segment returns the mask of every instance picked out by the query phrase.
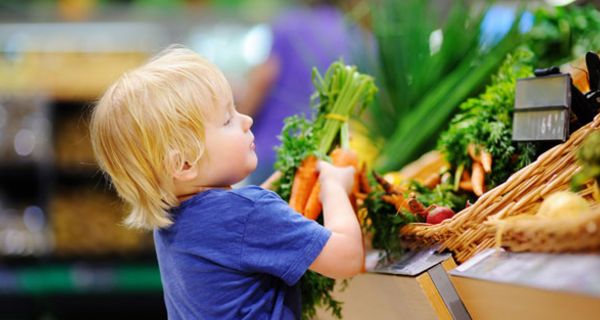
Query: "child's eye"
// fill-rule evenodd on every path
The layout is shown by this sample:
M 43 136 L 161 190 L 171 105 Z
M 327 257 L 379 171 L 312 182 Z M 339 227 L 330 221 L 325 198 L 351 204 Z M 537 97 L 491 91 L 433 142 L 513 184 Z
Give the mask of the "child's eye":
M 228 119 L 224 124 L 224 126 L 226 126 L 230 124 L 232 120 L 233 117 L 232 117 L 228 118 Z

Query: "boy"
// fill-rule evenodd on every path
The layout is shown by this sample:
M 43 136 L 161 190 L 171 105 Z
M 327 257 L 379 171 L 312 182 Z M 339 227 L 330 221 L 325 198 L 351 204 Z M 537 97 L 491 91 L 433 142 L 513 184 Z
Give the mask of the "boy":
M 353 180 L 352 168 L 336 168 L 324 162 L 320 163 L 321 198 L 324 212 L 324 227 L 297 214 L 276 193 L 254 186 L 231 190 L 231 185 L 241 181 L 256 168 L 257 162 L 251 129 L 253 119 L 235 111 L 230 86 L 217 68 L 190 50 L 180 47 L 171 47 L 141 67 L 125 74 L 106 91 L 93 112 L 90 128 L 94 152 L 101 167 L 109 176 L 119 195 L 133 208 L 125 223 L 131 227 L 153 229 L 155 244 L 169 319 L 297 319 L 301 316 L 299 291 L 296 284 L 308 268 L 334 279 L 356 275 L 361 269 L 363 255 L 360 229 L 348 197 Z

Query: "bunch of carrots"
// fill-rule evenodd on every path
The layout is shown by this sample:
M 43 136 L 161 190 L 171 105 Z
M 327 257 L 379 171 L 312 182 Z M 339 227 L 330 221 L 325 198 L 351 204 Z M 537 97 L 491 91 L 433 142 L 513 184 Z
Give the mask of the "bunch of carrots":
M 319 174 L 317 168 L 318 159 L 313 155 L 309 155 L 301 164 L 295 174 L 289 203 L 292 208 L 306 217 L 315 221 L 320 215 L 322 210 L 322 205 L 319 199 L 320 189 L 321 187 L 318 178 Z M 337 147 L 329 154 L 333 165 L 341 167 L 350 166 L 355 167 L 355 173 L 353 189 L 349 199 L 356 209 L 358 200 L 363 200 L 370 191 L 370 187 L 366 175 L 366 169 L 365 165 L 360 167 L 357 154 L 351 149 Z
M 351 196 L 351 202 L 355 206 L 359 197 L 366 198 L 366 194 L 360 194 L 359 181 L 365 170 L 360 174 L 358 157 L 348 146 L 348 119 L 361 113 L 373 99 L 377 89 L 374 80 L 371 76 L 359 73 L 356 67 L 345 65 L 341 60 L 333 63 L 323 77 L 317 69 L 313 69 L 313 83 L 316 89 L 311 98 L 311 106 L 314 111 L 312 119 L 294 116 L 285 119 L 281 137 L 282 144 L 277 150 L 277 159 L 275 167 L 281 174 L 273 183 L 274 190 L 284 199 L 288 199 L 292 208 L 311 219 L 317 219 L 320 215 L 322 206 L 319 200 L 320 186 L 318 182 L 317 159 L 329 154 L 335 166 L 353 166 L 357 172 L 355 179 L 354 191 Z M 335 284 L 334 280 L 309 271 L 302 279 L 301 288 L 303 299 L 302 308 L 303 318 L 312 318 L 316 313 L 317 304 L 330 311 L 335 317 L 341 318 L 341 303 L 335 300 L 331 294 Z
M 454 188 L 472 192 L 479 197 L 486 191 L 485 184 L 485 175 L 491 173 L 492 167 L 492 155 L 482 147 L 474 144 L 469 144 L 467 150 L 468 154 L 472 160 L 471 173 L 465 171 L 463 165 L 457 169 L 456 178 L 460 177 L 458 184 L 458 188 Z

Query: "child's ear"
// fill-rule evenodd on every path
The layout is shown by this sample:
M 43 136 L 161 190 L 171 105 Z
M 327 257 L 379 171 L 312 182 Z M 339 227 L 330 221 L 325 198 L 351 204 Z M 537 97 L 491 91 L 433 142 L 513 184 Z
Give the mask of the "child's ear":
M 181 167 L 176 169 L 174 173 L 173 177 L 177 180 L 184 182 L 190 181 L 195 179 L 198 175 L 197 165 L 193 164 L 191 164 L 187 161 L 184 161 Z
M 172 174 L 174 179 L 179 181 L 184 182 L 190 181 L 194 179 L 198 176 L 198 166 L 196 163 L 192 163 L 187 160 L 182 158 L 180 152 L 171 152 L 170 157 L 172 158 L 170 163 L 178 163 L 181 165 L 172 168 Z M 178 157 L 180 159 L 174 159 Z

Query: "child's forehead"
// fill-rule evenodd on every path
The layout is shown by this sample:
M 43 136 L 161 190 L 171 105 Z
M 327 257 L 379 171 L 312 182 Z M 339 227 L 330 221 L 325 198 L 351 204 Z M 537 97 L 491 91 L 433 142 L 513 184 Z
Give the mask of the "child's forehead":
M 225 112 L 229 112 L 235 110 L 235 108 L 232 96 L 228 95 L 228 96 L 221 96 L 218 102 L 218 110 L 224 111 Z
M 230 97 L 221 95 L 214 98 L 212 108 L 209 108 L 207 116 L 211 119 L 215 121 L 222 121 L 224 117 L 226 117 L 236 109 L 233 103 L 233 99 Z
M 223 109 L 227 110 L 233 107 L 233 94 L 232 89 L 230 85 L 224 75 L 220 75 L 219 79 L 216 79 L 213 91 L 215 95 L 214 97 L 218 105 L 219 109 Z

